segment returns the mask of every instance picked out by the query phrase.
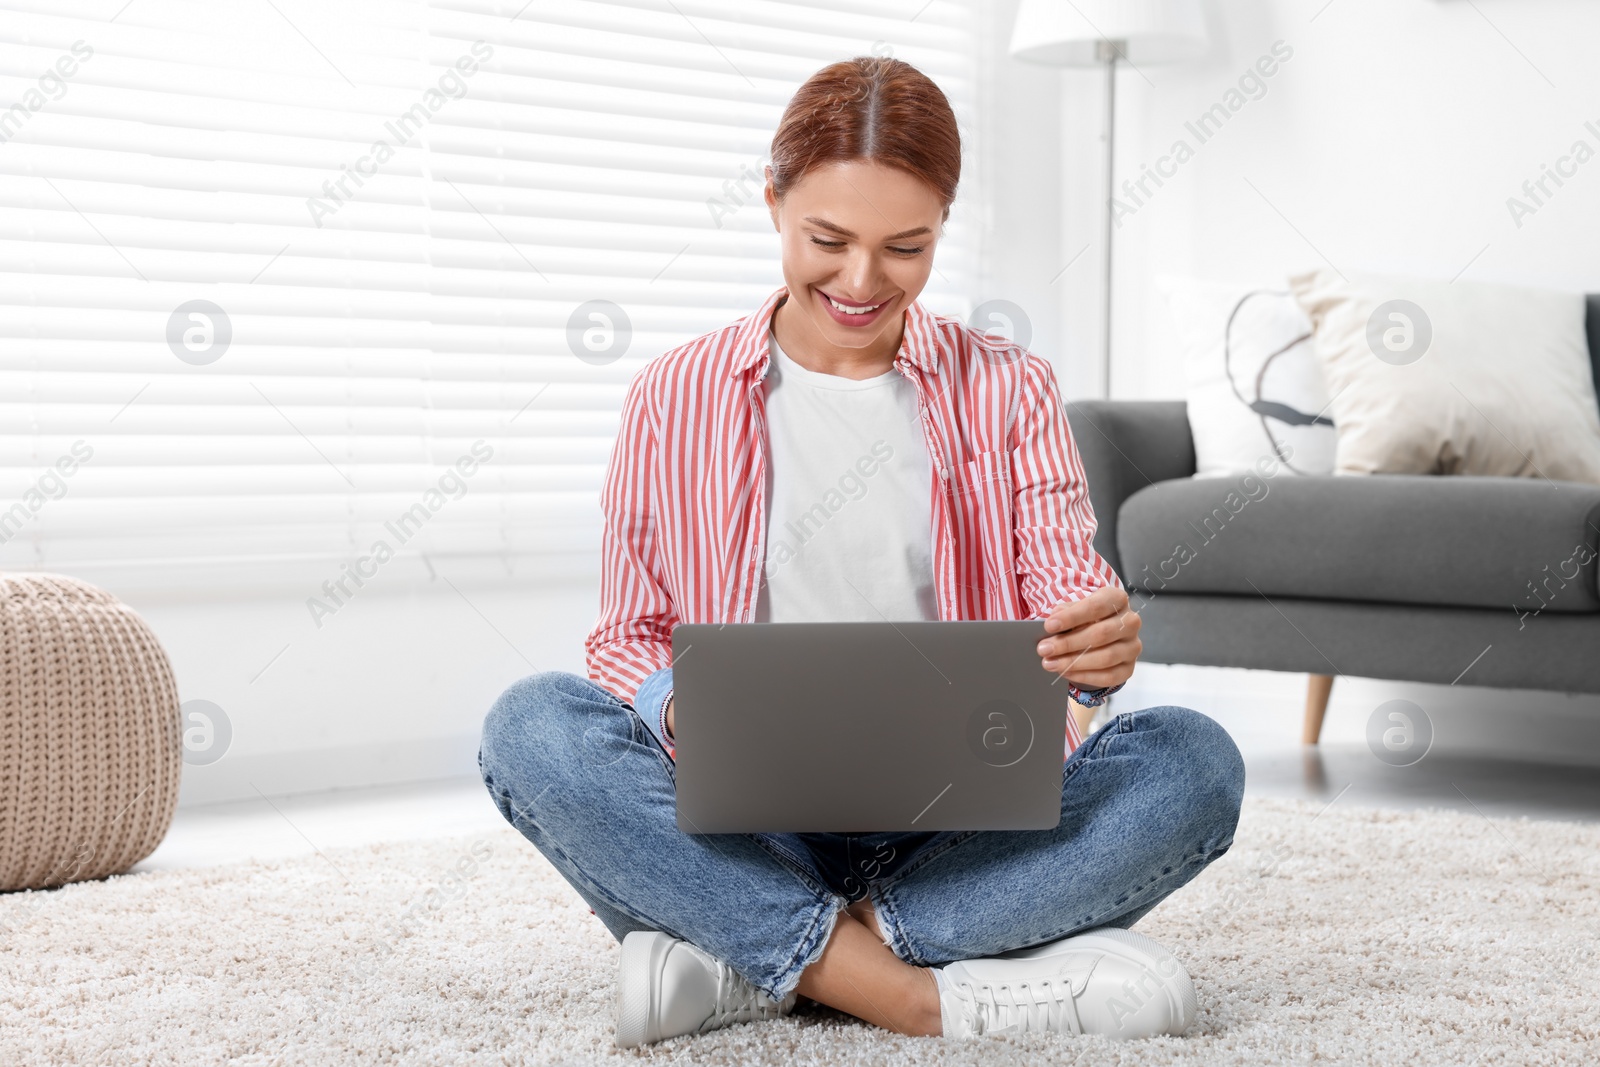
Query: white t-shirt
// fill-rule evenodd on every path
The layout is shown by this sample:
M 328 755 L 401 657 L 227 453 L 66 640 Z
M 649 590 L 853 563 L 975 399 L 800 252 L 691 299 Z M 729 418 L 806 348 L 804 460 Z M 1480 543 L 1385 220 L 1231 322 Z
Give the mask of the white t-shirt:
M 808 371 L 788 357 L 769 333 L 770 364 L 764 383 L 768 442 L 766 480 L 767 540 L 756 622 L 780 622 L 937 620 L 938 610 L 931 561 L 931 468 L 913 384 L 895 369 L 865 381 Z

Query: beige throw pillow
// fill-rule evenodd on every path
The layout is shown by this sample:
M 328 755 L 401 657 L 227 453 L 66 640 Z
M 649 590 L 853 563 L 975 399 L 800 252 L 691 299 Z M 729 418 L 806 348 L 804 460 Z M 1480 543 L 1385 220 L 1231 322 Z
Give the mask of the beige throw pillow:
M 1600 422 L 1584 327 L 1585 303 L 1581 295 L 1459 280 L 1453 283 L 1352 273 L 1348 279 L 1327 268 L 1289 278 L 1289 285 L 1312 323 L 1337 429 L 1335 473 L 1420 473 L 1529 476 L 1600 484 Z

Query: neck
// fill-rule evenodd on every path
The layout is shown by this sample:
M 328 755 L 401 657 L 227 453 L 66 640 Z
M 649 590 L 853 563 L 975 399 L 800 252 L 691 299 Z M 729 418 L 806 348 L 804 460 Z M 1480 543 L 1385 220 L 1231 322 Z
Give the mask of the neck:
M 904 312 L 897 317 L 894 328 L 873 341 L 871 345 L 860 348 L 835 346 L 824 337 L 811 319 L 785 297 L 773 313 L 772 330 L 785 354 L 806 370 L 862 381 L 891 371 L 904 334 Z

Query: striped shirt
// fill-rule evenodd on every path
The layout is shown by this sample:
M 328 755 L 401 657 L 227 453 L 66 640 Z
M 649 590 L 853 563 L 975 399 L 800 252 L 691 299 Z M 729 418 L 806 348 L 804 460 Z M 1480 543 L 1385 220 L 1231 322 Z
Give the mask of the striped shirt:
M 619 433 L 600 496 L 604 518 L 599 618 L 584 644 L 588 675 L 620 698 L 630 702 L 646 678 L 671 665 L 671 630 L 678 623 L 748 623 L 754 618 L 764 561 L 766 439 L 762 382 L 769 364 L 767 337 L 774 311 L 788 290 L 780 288 L 754 314 L 662 354 L 637 373 L 626 394 Z M 1119 578 L 1092 546 L 1096 522 L 1052 370 L 1046 361 L 1018 346 L 912 304 L 906 309 L 903 342 L 892 366 L 915 385 L 931 467 L 933 567 L 940 620 L 1043 619 L 1061 601 L 1078 600 Z M 1082 741 L 1072 716 L 1066 716 L 1068 752 Z M 1087 695 L 1068 683 L 1069 695 L 1085 704 L 1099 703 L 1103 694 Z

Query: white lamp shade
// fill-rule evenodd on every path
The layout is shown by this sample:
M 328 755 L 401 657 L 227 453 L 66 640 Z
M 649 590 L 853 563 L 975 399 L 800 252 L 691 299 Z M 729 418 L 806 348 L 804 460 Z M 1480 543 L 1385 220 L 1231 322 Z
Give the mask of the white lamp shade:
M 1097 54 L 1098 41 L 1105 40 L 1123 42 L 1122 54 L 1136 66 L 1180 61 L 1198 56 L 1205 49 L 1206 37 L 1200 0 L 1022 0 L 1014 28 L 1009 50 L 1013 56 L 1031 62 L 1060 66 L 1098 66 L 1102 61 Z

